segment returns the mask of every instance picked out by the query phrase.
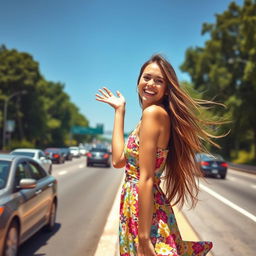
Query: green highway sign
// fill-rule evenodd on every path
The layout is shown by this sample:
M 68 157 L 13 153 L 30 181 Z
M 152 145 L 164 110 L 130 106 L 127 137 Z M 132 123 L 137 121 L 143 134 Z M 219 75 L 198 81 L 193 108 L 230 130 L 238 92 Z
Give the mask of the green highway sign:
M 97 127 L 95 128 L 89 127 L 77 126 L 73 126 L 71 129 L 72 134 L 91 134 L 89 135 L 103 134 L 103 125 L 97 125 Z

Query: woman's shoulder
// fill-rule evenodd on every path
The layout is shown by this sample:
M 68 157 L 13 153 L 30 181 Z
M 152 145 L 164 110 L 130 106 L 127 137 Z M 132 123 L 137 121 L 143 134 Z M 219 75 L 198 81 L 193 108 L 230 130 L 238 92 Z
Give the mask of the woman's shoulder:
M 148 118 L 154 118 L 162 120 L 163 119 L 169 118 L 169 116 L 167 112 L 162 106 L 156 105 L 151 105 L 149 106 L 143 110 L 143 114 L 142 112 L 143 117 Z

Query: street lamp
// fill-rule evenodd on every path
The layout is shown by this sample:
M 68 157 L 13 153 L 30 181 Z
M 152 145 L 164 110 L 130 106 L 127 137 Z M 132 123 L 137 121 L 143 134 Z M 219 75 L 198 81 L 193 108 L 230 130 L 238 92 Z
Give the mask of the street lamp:
M 5 146 L 6 130 L 6 126 L 7 114 L 8 101 L 12 98 L 18 95 L 23 94 L 23 95 L 27 93 L 27 91 L 25 90 L 17 92 L 16 92 L 12 94 L 8 97 L 8 95 L 4 100 L 4 108 L 3 129 L 3 143 L 2 147 L 4 150 Z

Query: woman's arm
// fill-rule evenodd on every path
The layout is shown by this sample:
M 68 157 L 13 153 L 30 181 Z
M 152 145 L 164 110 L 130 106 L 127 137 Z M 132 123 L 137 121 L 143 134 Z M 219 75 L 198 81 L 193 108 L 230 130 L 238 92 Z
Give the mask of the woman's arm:
M 138 187 L 139 216 L 139 228 L 138 233 L 140 250 L 144 252 L 138 255 L 156 255 L 150 240 L 150 231 L 152 222 L 153 206 L 153 192 L 154 176 L 156 156 L 157 144 L 161 129 L 161 112 L 159 106 L 152 105 L 143 111 L 142 120 L 140 130 L 140 136 L 139 159 L 140 175 Z
M 121 93 L 117 90 L 117 96 L 113 95 L 113 94 L 110 90 L 105 87 L 104 87 L 102 91 L 100 88 L 99 92 L 102 94 L 96 94 L 96 100 L 107 103 L 108 104 L 115 109 L 114 126 L 112 136 L 112 163 L 115 168 L 120 168 L 124 166 L 125 165 L 124 148 L 124 126 L 125 104 L 125 100 Z
M 125 163 L 124 150 L 124 122 L 125 108 L 123 107 L 121 107 L 115 110 L 114 125 L 112 136 L 112 163 L 115 168 L 120 168 L 124 167 Z

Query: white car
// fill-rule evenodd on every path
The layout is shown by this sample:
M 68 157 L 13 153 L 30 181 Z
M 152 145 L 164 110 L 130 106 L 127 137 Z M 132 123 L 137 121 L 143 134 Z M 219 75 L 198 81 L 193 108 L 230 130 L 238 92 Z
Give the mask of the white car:
M 80 157 L 80 152 L 79 147 L 72 146 L 74 147 L 69 147 L 70 151 L 74 158 L 75 157 Z
M 79 147 L 79 152 L 81 156 L 85 156 L 87 152 L 85 148 L 83 147 Z
M 45 154 L 42 150 L 38 149 L 21 148 L 17 149 L 16 149 L 9 153 L 12 155 L 21 155 L 33 158 L 35 160 L 39 163 L 40 163 L 43 168 L 50 174 L 52 173 L 52 162 Z

